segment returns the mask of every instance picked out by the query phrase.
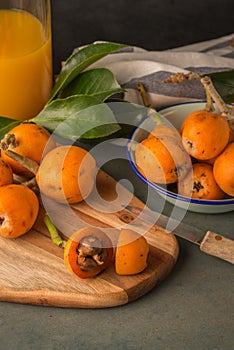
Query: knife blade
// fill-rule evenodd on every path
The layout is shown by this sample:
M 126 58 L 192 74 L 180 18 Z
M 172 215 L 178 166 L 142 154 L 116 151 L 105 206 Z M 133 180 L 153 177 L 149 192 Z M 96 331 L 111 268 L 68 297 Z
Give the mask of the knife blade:
M 205 253 L 216 257 L 226 261 L 234 265 L 234 241 L 218 233 L 213 232 L 209 230 L 205 233 L 202 229 L 195 227 L 179 221 L 175 219 L 162 214 L 158 214 L 149 208 L 139 208 L 135 206 L 129 205 L 125 205 L 124 209 L 133 215 L 136 220 L 136 224 L 140 224 L 141 222 L 146 223 L 151 227 L 155 224 L 163 228 L 179 237 L 189 241 L 198 245 L 201 251 Z M 174 227 L 173 231 L 168 230 L 169 227 Z

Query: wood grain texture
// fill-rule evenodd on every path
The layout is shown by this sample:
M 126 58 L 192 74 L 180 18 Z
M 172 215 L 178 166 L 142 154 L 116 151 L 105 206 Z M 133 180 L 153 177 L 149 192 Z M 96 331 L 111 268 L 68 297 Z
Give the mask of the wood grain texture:
M 204 237 L 200 245 L 200 250 L 210 255 L 212 255 L 234 264 L 234 241 L 214 232 L 208 231 Z
M 42 209 L 32 230 L 20 238 L 14 239 L 0 238 L 0 300 L 12 302 L 63 307 L 86 308 L 101 308 L 122 305 L 137 299 L 148 292 L 168 276 L 175 264 L 178 256 L 178 244 L 173 234 L 167 232 L 160 227 L 154 226 L 150 229 L 144 226 L 136 228 L 142 232 L 147 232 L 145 236 L 150 244 L 150 250 L 148 266 L 144 272 L 133 276 L 119 276 L 115 273 L 113 260 L 108 269 L 95 278 L 83 280 L 70 273 L 65 266 L 63 258 L 63 249 L 58 247 L 53 244 L 43 223 L 43 211 Z M 95 204 L 96 193 L 89 203 L 83 202 L 73 206 L 72 213 L 81 220 L 83 224 L 101 227 L 110 233 L 113 243 L 117 240 L 119 231 L 127 221 L 133 219 L 115 201 L 118 197 L 115 190 L 116 184 L 115 180 L 101 170 L 97 177 L 97 190 L 103 200 L 98 199 L 99 205 Z M 62 219 L 62 225 L 67 236 L 77 229 L 69 218 L 70 211 L 66 211 L 64 205 L 58 205 L 56 209 L 56 217 Z M 119 200 L 123 201 L 123 196 L 129 196 L 128 190 L 122 187 L 118 189 Z M 140 200 L 133 196 L 130 201 L 132 205 L 145 206 Z M 114 207 L 118 207 L 118 211 L 110 211 L 114 200 Z M 105 202 L 108 203 L 108 213 L 103 210 Z

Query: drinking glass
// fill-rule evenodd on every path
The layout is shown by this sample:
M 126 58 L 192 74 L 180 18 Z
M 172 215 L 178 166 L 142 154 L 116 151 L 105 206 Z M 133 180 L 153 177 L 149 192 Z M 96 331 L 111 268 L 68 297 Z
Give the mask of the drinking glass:
M 52 67 L 52 51 L 51 28 L 51 13 L 49 0 L 0 0 L 0 102 L 0 116 L 22 120 L 27 120 L 37 115 L 46 103 L 51 92 L 53 76 Z

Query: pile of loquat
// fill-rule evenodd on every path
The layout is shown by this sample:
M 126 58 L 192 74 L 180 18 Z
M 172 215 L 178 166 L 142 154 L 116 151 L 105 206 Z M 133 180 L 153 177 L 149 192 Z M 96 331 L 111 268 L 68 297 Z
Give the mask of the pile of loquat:
M 146 177 L 149 181 L 164 185 L 177 184 L 177 192 L 181 195 L 191 198 L 215 200 L 223 199 L 226 196 L 234 197 L 234 149 L 233 130 L 230 126 L 229 121 L 225 117 L 220 114 L 209 111 L 205 109 L 192 112 L 187 116 L 183 122 L 179 132 L 171 126 L 162 124 L 157 125 L 149 135 L 137 145 L 135 152 L 136 165 L 141 174 Z
M 0 172 L 0 236 L 8 238 L 16 238 L 28 232 L 34 224 L 37 218 L 39 210 L 39 194 L 43 193 L 56 201 L 61 202 L 75 203 L 81 201 L 89 195 L 94 185 L 94 175 L 96 164 L 95 160 L 89 152 L 78 146 L 57 145 L 51 134 L 44 128 L 34 123 L 24 122 L 9 131 L 1 141 Z

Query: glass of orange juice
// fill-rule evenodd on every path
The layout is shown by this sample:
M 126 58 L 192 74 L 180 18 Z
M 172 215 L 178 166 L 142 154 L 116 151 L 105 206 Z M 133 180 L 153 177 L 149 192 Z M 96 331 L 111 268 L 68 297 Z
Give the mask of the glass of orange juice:
M 51 30 L 51 23 L 50 0 L 1 0 L 0 3 L 0 98 L 0 116 L 22 120 L 27 120 L 37 115 L 44 106 L 47 101 L 52 89 L 52 53 Z

